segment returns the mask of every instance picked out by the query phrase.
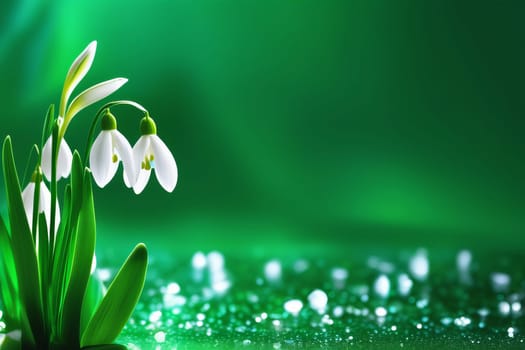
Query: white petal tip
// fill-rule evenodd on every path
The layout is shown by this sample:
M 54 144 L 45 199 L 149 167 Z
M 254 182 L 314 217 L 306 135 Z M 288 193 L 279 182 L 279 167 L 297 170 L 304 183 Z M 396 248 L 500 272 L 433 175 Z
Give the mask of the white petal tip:
M 173 184 L 170 184 L 165 186 L 161 184 L 161 185 L 166 192 L 171 193 L 173 192 L 176 186 L 177 182 L 176 180 Z
M 94 176 L 93 177 L 93 178 L 96 184 L 99 188 L 104 188 L 107 184 L 109 182 L 103 181 Z
M 145 187 L 144 185 L 144 187 L 140 187 L 140 188 L 136 186 L 131 187 L 133 188 L 133 192 L 137 195 L 138 195 L 143 192 L 143 191 Z

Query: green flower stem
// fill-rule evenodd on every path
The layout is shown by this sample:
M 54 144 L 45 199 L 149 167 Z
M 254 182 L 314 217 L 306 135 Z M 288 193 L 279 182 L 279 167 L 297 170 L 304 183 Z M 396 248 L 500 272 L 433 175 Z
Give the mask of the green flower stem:
M 52 133 L 51 172 L 51 177 L 50 190 L 51 196 L 50 223 L 50 230 L 49 235 L 50 239 L 49 250 L 50 255 L 53 255 L 54 251 L 55 231 L 54 233 L 55 223 L 56 209 L 57 187 L 57 163 L 60 140 L 58 137 L 60 125 L 56 120 L 53 129 Z
M 41 157 L 38 146 L 34 144 L 30 152 L 25 166 L 23 175 L 22 179 L 22 183 L 26 183 L 28 170 L 29 170 L 31 165 L 32 165 L 31 160 L 33 156 L 34 153 L 36 153 L 37 161 L 37 165 L 41 165 Z M 40 148 L 43 148 L 43 144 L 42 147 Z
M 41 148 L 39 149 L 43 149 L 43 147 L 47 139 L 51 133 L 52 131 L 52 123 L 54 119 L 54 106 L 52 103 L 48 108 L 48 110 L 45 117 L 43 130 L 42 131 L 41 144 Z M 41 163 L 40 161 L 39 164 Z
M 50 301 L 53 319 L 52 318 L 53 334 L 58 334 L 61 328 L 61 308 L 67 285 L 67 281 L 69 277 L 69 266 L 71 265 L 68 260 L 68 256 L 71 243 L 71 234 L 70 223 L 72 202 L 71 198 L 72 194 L 71 189 L 71 184 L 66 184 L 63 199 L 63 207 L 61 223 L 57 235 L 55 254 L 53 256 L 52 267 L 49 271 L 53 271 L 50 276 L 51 280 L 51 294 L 52 296 Z M 73 167 L 72 176 L 75 175 Z
M 49 317 L 49 306 L 48 302 L 49 298 L 49 261 L 48 231 L 45 216 L 43 213 L 38 215 L 38 256 L 37 256 L 40 274 L 41 282 L 42 301 L 42 305 L 44 324 L 44 330 L 46 334 L 50 334 L 50 326 L 48 321 Z
M 33 177 L 37 178 L 35 180 L 34 178 L 35 182 L 33 200 L 33 213 L 32 222 L 31 226 L 32 230 L 33 241 L 36 247 L 37 232 L 38 222 L 38 216 L 40 193 L 41 180 L 38 175 Z M 35 170 L 36 173 L 39 170 Z M 33 181 L 34 180 L 32 178 L 31 181 Z

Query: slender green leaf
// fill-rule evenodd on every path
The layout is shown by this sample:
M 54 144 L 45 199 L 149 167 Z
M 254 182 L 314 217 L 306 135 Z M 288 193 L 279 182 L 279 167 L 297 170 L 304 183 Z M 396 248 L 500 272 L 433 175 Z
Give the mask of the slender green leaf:
M 69 220 L 71 209 L 71 187 L 68 183 L 65 187 L 62 214 L 60 224 L 57 232 L 56 243 L 56 247 L 53 256 L 51 275 L 52 280 L 51 287 L 52 296 L 51 311 L 54 316 L 53 326 L 58 326 L 59 329 L 53 329 L 53 333 L 56 335 L 61 328 L 59 324 L 62 299 L 65 293 L 65 286 L 67 285 L 64 281 L 68 267 L 66 264 L 67 255 L 71 237 L 71 232 L 69 224 Z
M 55 230 L 54 232 L 55 224 L 56 211 L 57 185 L 57 172 L 58 150 L 58 134 L 60 126 L 58 120 L 53 124 L 52 135 L 51 160 L 51 175 L 50 188 L 51 200 L 50 207 L 51 205 L 50 214 L 50 227 L 54 229 L 50 231 L 50 250 L 54 252 L 55 240 Z
M 96 41 L 92 41 L 86 48 L 75 60 L 72 64 L 66 76 L 62 93 L 59 109 L 59 115 L 64 117 L 67 103 L 70 96 L 73 91 L 80 81 L 82 80 L 89 70 L 93 62 L 96 50 Z
M 13 253 L 18 279 L 21 300 L 23 304 L 35 341 L 39 344 L 43 344 L 47 343 L 47 336 L 44 330 L 44 325 L 41 294 L 37 260 L 35 247 L 26 217 L 22 200 L 19 182 L 13 155 L 11 140 L 9 136 L 5 140 L 3 146 L 3 166 L 11 229 Z M 23 334 L 23 342 L 31 336 L 28 334 Z
M 33 337 L 33 332 L 27 316 L 27 312 L 23 311 L 20 313 L 21 317 L 21 333 L 22 335 L 21 340 L 23 344 L 23 349 L 33 349 L 37 343 L 34 336 Z M 24 305 L 21 304 L 21 308 L 24 309 Z
M 83 177 L 83 168 L 79 153 L 75 150 L 73 155 L 72 168 L 70 182 L 66 187 L 66 191 L 65 201 L 67 198 L 67 205 L 64 201 L 68 215 L 62 217 L 61 224 L 64 224 L 63 229 L 58 232 L 57 236 L 57 247 L 55 251 L 57 255 L 54 265 L 54 274 L 56 274 L 56 281 L 54 285 L 55 291 L 55 299 L 56 303 L 55 310 L 60 337 L 63 337 L 62 331 L 64 330 L 62 312 L 63 314 L 64 301 L 69 283 L 74 257 L 74 245 L 76 241 L 77 228 L 79 213 L 82 207 Z
M 49 317 L 49 292 L 50 288 L 49 281 L 49 247 L 47 222 L 44 213 L 39 214 L 38 239 L 37 243 L 38 259 L 42 290 L 43 310 L 45 331 L 49 334 L 50 329 L 49 324 L 51 320 Z
M 5 257 L 1 256 L 0 259 L 0 297 L 5 313 L 3 317 L 6 323 L 6 325 L 9 329 L 20 328 L 20 310 L 19 305 L 18 292 L 15 287 L 12 280 L 9 276 L 9 272 L 5 262 L 4 263 Z
M 80 334 L 82 334 L 86 327 L 89 321 L 93 315 L 104 296 L 106 289 L 102 281 L 92 274 L 89 279 L 85 296 L 82 304 Z
M 85 90 L 76 97 L 73 100 L 67 110 L 66 115 L 66 120 L 68 121 L 72 119 L 78 112 L 94 103 L 95 103 L 106 97 L 114 92 L 127 82 L 127 78 L 115 78 L 110 80 L 99 83 Z
M 73 154 L 73 158 L 71 174 L 71 201 L 72 199 L 71 220 L 76 221 L 78 217 L 82 204 L 83 192 L 83 167 L 80 155 L 76 149 Z M 76 222 L 71 222 L 70 225 L 74 226 Z
M 4 316 L 10 329 L 16 328 L 20 327 L 20 303 L 18 294 L 19 292 L 15 264 L 12 249 L 11 240 L 5 224 L 2 217 L 0 215 L 0 294 L 6 311 Z
M 47 289 L 46 287 L 47 281 L 46 277 L 48 270 L 49 263 L 48 262 L 49 257 L 48 252 L 49 248 L 48 233 L 47 223 L 45 217 L 46 216 L 42 213 L 38 215 L 38 221 L 39 225 L 37 230 L 38 234 L 37 246 L 39 267 L 41 278 L 42 290 Z
M 45 117 L 43 130 L 42 132 L 41 145 L 41 149 L 43 149 L 43 147 L 47 139 L 50 135 L 51 134 L 54 117 L 54 104 L 51 104 L 48 109 Z
M 38 232 L 37 228 L 39 224 L 39 213 L 40 193 L 41 181 L 35 181 L 34 185 L 33 202 L 31 226 L 30 225 L 34 244 L 36 245 L 37 239 L 37 232 Z
M 125 325 L 132 313 L 143 289 L 146 273 L 148 258 L 147 250 L 145 245 L 141 243 L 136 246 L 114 279 L 109 288 L 107 293 L 94 314 L 82 336 L 81 346 L 86 346 L 111 343 L 116 339 Z
M 27 181 L 27 175 L 30 168 L 30 165 L 33 164 L 32 161 L 33 154 L 36 154 L 37 159 L 40 159 L 40 151 L 37 145 L 36 144 L 31 147 L 31 150 L 27 159 L 23 174 L 21 183 L 25 184 Z
M 76 231 L 76 237 L 73 248 L 74 255 L 72 268 L 63 308 L 62 319 L 63 335 L 67 343 L 73 346 L 78 346 L 80 338 L 80 330 L 81 308 L 91 268 L 95 246 L 95 238 L 96 230 L 91 177 L 90 171 L 86 168 L 84 174 L 82 204 L 80 209 Z

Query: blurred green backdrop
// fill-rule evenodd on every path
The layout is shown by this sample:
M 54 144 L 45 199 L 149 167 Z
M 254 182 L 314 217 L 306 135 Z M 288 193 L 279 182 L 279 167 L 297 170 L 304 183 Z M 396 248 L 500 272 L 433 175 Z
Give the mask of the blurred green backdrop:
M 79 89 L 119 75 L 131 79 L 113 98 L 134 99 L 148 107 L 156 119 L 160 135 L 173 151 L 179 167 L 179 183 L 173 194 L 165 193 L 154 179 L 139 197 L 125 188 L 120 177 L 96 194 L 100 247 L 119 242 L 126 250 L 139 239 L 156 249 L 172 249 L 174 253 L 211 249 L 274 253 L 305 251 L 327 252 L 335 247 L 346 249 L 361 243 L 386 248 L 397 245 L 524 247 L 525 179 L 524 153 L 524 2 L 491 4 L 432 1 L 89 1 L 10 1 L 0 4 L 0 102 L 3 109 L 1 135 L 12 134 L 20 171 L 32 143 L 38 140 L 43 116 L 49 103 L 58 103 L 63 80 L 71 61 L 92 40 L 98 40 L 97 56 L 91 71 Z M 71 146 L 84 149 L 87 128 L 97 107 L 91 107 L 76 118 L 67 137 Z M 132 144 L 137 140 L 139 115 L 126 108 L 115 109 L 120 128 Z

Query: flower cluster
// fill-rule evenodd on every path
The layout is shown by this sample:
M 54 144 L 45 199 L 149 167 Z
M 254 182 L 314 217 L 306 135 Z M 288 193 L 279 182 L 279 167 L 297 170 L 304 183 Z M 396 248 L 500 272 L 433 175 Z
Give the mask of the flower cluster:
M 99 118 L 101 131 L 92 144 L 89 154 L 89 162 L 93 177 L 97 185 L 102 188 L 106 186 L 116 174 L 120 161 L 123 165 L 123 176 L 124 182 L 128 188 L 132 188 L 136 194 L 141 194 L 148 182 L 153 169 L 159 183 L 167 192 L 172 192 L 177 184 L 178 172 L 174 157 L 166 145 L 157 135 L 157 127 L 149 112 L 136 102 L 128 101 L 117 101 L 107 105 L 127 104 L 137 108 L 143 112 L 144 116 L 140 122 L 140 130 L 141 136 L 132 148 L 128 141 L 117 129 L 117 120 L 108 107 L 101 110 L 94 122 L 98 124 Z M 70 147 L 64 138 L 66 130 L 74 116 L 82 109 L 106 97 L 114 92 L 128 81 L 124 78 L 116 78 L 96 85 L 86 90 L 80 94 L 68 105 L 69 98 L 74 89 L 90 68 L 96 51 L 96 42 L 94 41 L 82 52 L 72 65 L 68 73 L 64 87 L 57 121 L 59 126 L 56 167 L 56 180 L 69 177 L 73 159 L 73 155 Z M 52 136 L 49 136 L 42 149 L 41 168 L 35 170 L 31 180 L 22 193 L 26 214 L 30 225 L 33 214 L 35 182 L 40 181 L 38 213 L 44 213 L 50 233 L 51 200 L 50 191 L 42 180 L 42 172 L 48 181 L 52 182 Z M 55 227 L 53 231 L 57 231 L 60 218 L 59 208 L 57 203 L 55 214 Z
M 172 192 L 176 185 L 178 176 L 177 167 L 173 156 L 163 141 L 157 136 L 155 121 L 146 113 L 140 124 L 141 137 L 132 148 L 127 140 L 117 129 L 116 119 L 110 111 L 106 110 L 102 118 L 101 125 L 102 130 L 94 142 L 90 154 L 90 163 L 94 179 L 98 186 L 102 188 L 115 176 L 120 160 L 123 164 L 123 176 L 126 186 L 132 188 L 136 194 L 141 194 L 148 181 L 152 170 L 154 168 L 157 179 L 162 187 L 168 192 Z
M 65 138 L 70 123 L 81 110 L 107 97 L 127 82 L 126 78 L 115 78 L 92 86 L 70 100 L 74 90 L 90 69 L 96 50 L 96 42 L 92 42 L 74 61 L 66 76 L 57 115 L 52 104 L 45 118 L 41 143 L 33 147 L 37 160 L 29 183 L 22 191 L 14 158 L 11 137 L 6 135 L 2 149 L 2 164 L 7 200 L 7 220 L 0 214 L 0 301 L 4 313 L 6 337 L 0 340 L 0 350 L 18 348 L 30 350 L 47 349 L 121 349 L 125 347 L 110 344 L 115 341 L 134 310 L 144 286 L 148 262 L 147 247 L 142 243 L 137 244 L 115 276 L 107 289 L 92 271 L 96 265 L 95 247 L 97 230 L 92 180 L 100 187 L 106 186 L 115 175 L 122 161 L 124 183 L 138 194 L 144 190 L 153 170 L 161 186 L 170 193 L 175 189 L 178 175 L 175 160 L 165 143 L 157 136 L 157 127 L 147 110 L 138 103 L 126 100 L 112 101 L 101 107 L 95 115 L 87 136 L 87 144 L 83 158 L 77 150 L 72 151 Z M 117 120 L 110 110 L 119 105 L 128 105 L 140 111 L 140 137 L 133 147 L 117 129 Z M 63 195 L 59 193 L 59 180 L 69 178 L 61 188 Z M 101 132 L 95 137 L 98 128 Z

